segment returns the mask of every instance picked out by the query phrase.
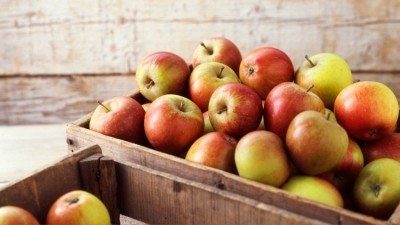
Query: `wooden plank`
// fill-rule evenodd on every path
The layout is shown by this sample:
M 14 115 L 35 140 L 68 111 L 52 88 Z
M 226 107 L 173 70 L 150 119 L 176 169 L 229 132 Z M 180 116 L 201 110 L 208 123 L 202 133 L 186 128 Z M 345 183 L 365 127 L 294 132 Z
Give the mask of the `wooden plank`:
M 312 219 L 277 208 L 271 205 L 260 203 L 242 196 L 223 191 L 217 188 L 199 183 L 166 173 L 155 170 L 126 161 L 121 161 L 117 163 L 119 203 L 120 202 L 121 213 L 138 220 L 153 224 L 286 224 L 323 224 L 322 222 Z
M 136 87 L 134 75 L 56 75 L 54 76 L 22 76 L 0 77 L 0 89 L 2 94 L 0 96 L 0 107 L 3 111 L 0 115 L 0 125 L 37 124 L 58 124 L 70 122 L 80 117 L 93 110 L 97 105 L 97 100 L 101 101 L 116 96 L 131 93 Z
M 90 156 L 79 161 L 80 176 L 81 178 L 83 188 L 96 196 L 104 203 L 108 210 L 110 215 L 112 224 L 120 224 L 120 215 L 117 202 L 117 182 L 116 178 L 115 165 L 114 161 L 110 158 L 106 157 L 99 153 Z
M 292 195 L 282 190 L 245 179 L 233 174 L 189 162 L 183 159 L 138 145 L 110 137 L 100 134 L 74 124 L 69 124 L 67 127 L 67 137 L 69 141 L 69 148 L 73 151 L 81 146 L 85 146 L 95 143 L 101 146 L 103 154 L 112 157 L 116 162 L 127 161 L 135 163 L 160 171 L 168 173 L 190 180 L 218 188 L 237 194 L 268 204 L 302 215 L 332 224 L 381 224 L 386 222 L 348 210 L 331 207 L 312 201 L 300 198 Z M 83 120 L 79 121 L 86 124 Z
M 55 124 L 68 123 L 82 117 L 93 110 L 97 105 L 97 100 L 104 100 L 116 96 L 130 94 L 134 92 L 137 86 L 134 75 L 122 74 L 118 75 L 83 75 L 33 76 L 22 76 L 0 77 L 0 90 L 2 90 L 2 95 L 0 95 L 0 107 L 3 113 L 0 116 L 0 125 L 33 124 Z M 400 97 L 400 73 L 355 72 L 353 75 L 354 80 L 374 80 L 382 82 L 386 84 Z
M 232 3 L 228 0 L 197 0 L 188 2 L 183 0 L 176 1 L 168 0 L 160 2 L 155 0 L 85 1 L 78 0 L 62 1 L 43 0 L 39 1 L 29 0 L 23 1 L 4 1 L 0 13 L 0 37 L 2 44 L 0 51 L 0 74 L 6 75 L 19 74 L 59 74 L 130 73 L 134 71 L 140 60 L 153 51 L 164 50 L 175 52 L 190 61 L 194 49 L 200 41 L 211 36 L 226 36 L 236 43 L 244 55 L 256 47 L 269 45 L 280 48 L 289 54 L 297 67 L 306 53 L 310 55 L 320 52 L 334 52 L 344 57 L 353 69 L 360 71 L 399 71 L 400 45 L 398 41 L 400 34 L 399 2 L 395 0 L 377 0 L 364 2 L 356 0 L 320 1 L 294 0 L 288 1 L 272 0 L 267 3 L 257 0 Z
M 0 189 L 0 205 L 14 205 L 22 207 L 26 209 L 36 216 L 41 223 L 45 222 L 47 212 L 51 205 L 58 197 L 67 192 L 72 190 L 81 188 L 80 176 L 78 162 L 81 159 L 100 151 L 99 146 L 93 146 L 82 151 L 78 151 L 63 158 L 51 165 L 46 166 L 21 179 L 8 184 L 4 187 Z

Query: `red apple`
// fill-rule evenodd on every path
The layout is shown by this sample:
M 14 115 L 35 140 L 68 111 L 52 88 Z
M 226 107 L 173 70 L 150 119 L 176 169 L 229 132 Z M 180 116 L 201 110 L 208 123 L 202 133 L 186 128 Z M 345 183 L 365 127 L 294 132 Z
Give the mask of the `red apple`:
M 291 169 L 286 154 L 284 144 L 280 138 L 275 134 L 269 131 L 263 130 L 257 130 L 248 133 L 240 139 L 236 147 L 235 154 L 235 161 L 239 176 L 276 187 L 279 187 L 286 181 L 290 174 Z
M 66 193 L 58 198 L 51 206 L 49 210 L 47 215 L 46 224 L 52 225 L 53 224 L 77 224 L 75 225 L 84 224 L 95 224 L 102 225 L 100 224 L 109 225 L 111 222 L 109 213 L 106 207 L 101 200 L 94 195 L 88 192 L 81 190 L 75 190 Z
M 154 100 L 145 115 L 144 122 L 144 127 L 146 136 L 151 146 L 157 150 L 170 154 L 177 155 L 187 150 L 193 142 L 203 134 L 204 130 L 204 122 L 203 115 L 199 107 L 189 99 L 182 96 L 171 94 L 166 94 Z
M 370 162 L 362 169 L 355 182 L 353 188 L 353 200 L 359 211 L 365 214 L 382 219 L 388 219 L 399 205 L 400 201 L 400 162 L 387 158 L 381 158 Z
M 192 144 L 187 153 L 185 159 L 194 162 L 229 172 L 234 173 L 236 172 L 234 157 L 235 148 L 237 143 L 237 140 L 230 136 L 221 132 L 211 132 L 204 135 L 199 138 Z
M 364 159 L 363 154 L 359 145 L 353 138 L 349 138 L 349 144 L 345 155 L 339 163 L 332 169 L 319 176 L 329 181 L 339 189 L 339 190 L 344 192 L 349 190 L 352 186 L 356 178 L 364 166 Z
M 393 133 L 388 135 L 374 141 L 368 142 L 364 142 L 361 146 L 365 160 L 365 163 L 368 163 L 376 159 L 381 158 L 390 158 L 396 160 L 400 162 L 400 133 Z
M 144 126 L 144 118 L 145 112 L 141 104 L 134 99 L 130 97 L 124 96 L 119 96 L 107 100 L 102 103 L 100 103 L 94 111 L 91 117 L 89 125 L 89 129 L 101 133 L 105 135 L 110 136 L 135 143 L 142 143 L 145 141 Z
M 334 105 L 334 110 L 337 121 L 345 128 L 349 135 L 357 139 L 368 141 L 376 140 L 395 131 L 399 114 L 399 104 L 396 96 L 390 88 L 384 84 L 376 81 L 361 81 L 352 84 L 343 89 L 336 98 Z
M 209 104 L 209 113 L 210 121 L 215 130 L 226 133 L 238 139 L 249 132 L 257 129 L 260 123 L 262 116 L 262 102 L 255 91 L 243 84 L 239 83 L 228 83 L 217 88 L 211 96 Z
M 28 211 L 23 208 L 17 206 L 7 205 L 5 206 L 1 206 L 0 209 L 0 224 L 3 225 L 39 225 L 39 223 L 37 219 Z
M 188 65 L 183 58 L 173 53 L 160 51 L 161 52 L 155 52 L 145 57 L 140 63 L 137 68 L 135 76 L 137 85 L 140 92 L 147 100 L 154 101 L 158 97 L 165 94 L 176 94 L 181 95 L 185 94 L 189 77 L 191 72 Z
M 235 73 L 238 73 L 240 63 L 242 59 L 242 56 L 237 46 L 230 40 L 224 37 L 212 37 L 214 38 L 209 38 L 202 41 L 195 49 L 193 53 L 192 60 L 192 65 L 194 69 L 199 65 L 206 62 L 217 62 L 222 63 L 226 65 L 235 71 Z
M 320 112 L 325 112 L 325 107 L 323 101 L 315 94 L 308 89 L 304 89 L 304 88 L 292 82 L 283 82 L 274 87 L 269 93 L 266 98 L 264 106 L 264 119 L 265 129 L 271 131 L 275 133 L 284 141 L 288 127 L 293 118 L 299 113 L 308 110 L 314 110 Z
M 294 77 L 294 68 L 291 60 L 286 53 L 278 49 L 271 47 L 262 47 L 253 50 L 245 56 L 242 60 L 240 64 L 239 73 L 239 77 L 242 82 L 257 92 L 261 99 L 265 99 L 271 89 L 280 83 L 285 82 L 289 82 L 293 81 Z
M 229 67 L 224 64 L 216 62 L 205 62 L 195 68 L 192 72 L 189 79 L 189 89 L 190 99 L 198 105 L 200 109 L 204 112 L 208 110 L 208 106 L 209 100 L 212 94 L 216 88 L 224 84 L 234 82 L 238 83 L 240 82 L 239 78 L 235 72 Z
M 317 175 L 329 171 L 341 161 L 347 151 L 349 142 L 348 136 L 344 128 L 339 125 L 338 123 L 328 120 L 323 113 L 311 110 L 300 112 L 290 123 L 286 135 L 286 144 L 288 152 L 296 167 L 305 174 L 310 175 Z

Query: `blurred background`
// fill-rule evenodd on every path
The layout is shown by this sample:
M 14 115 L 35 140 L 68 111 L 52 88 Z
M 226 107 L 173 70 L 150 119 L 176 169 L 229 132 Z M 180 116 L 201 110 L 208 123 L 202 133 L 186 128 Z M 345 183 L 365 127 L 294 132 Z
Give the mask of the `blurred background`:
M 355 79 L 366 80 L 376 80 L 386 83 L 400 97 L 400 0 L 339 0 L 335 1 L 311 0 L 255 0 L 241 1 L 219 0 L 195 0 L 191 1 L 179 0 L 120 0 L 116 1 L 106 0 L 0 0 L 0 116 L 0 125 L 61 124 L 72 122 L 93 110 L 97 104 L 97 100 L 104 100 L 113 96 L 129 94 L 136 89 L 134 74 L 139 62 L 150 53 L 161 50 L 174 52 L 190 62 L 195 47 L 204 39 L 216 36 L 223 36 L 233 41 L 245 55 L 253 49 L 264 46 L 270 46 L 278 48 L 288 53 L 296 69 L 304 59 L 305 54 L 311 55 L 322 52 L 333 52 L 345 58 L 353 71 Z

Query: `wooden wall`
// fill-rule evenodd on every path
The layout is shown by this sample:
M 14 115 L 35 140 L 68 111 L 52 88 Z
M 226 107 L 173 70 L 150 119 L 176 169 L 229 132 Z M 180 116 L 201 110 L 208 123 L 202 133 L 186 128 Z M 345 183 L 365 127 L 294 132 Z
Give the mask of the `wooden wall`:
M 171 51 L 190 61 L 193 50 L 201 40 L 214 36 L 225 36 L 236 43 L 244 55 L 254 48 L 264 46 L 273 46 L 281 49 L 289 55 L 297 68 L 306 53 L 310 55 L 322 52 L 334 52 L 345 58 L 349 63 L 356 79 L 371 79 L 386 82 L 400 97 L 400 0 L 340 0 L 334 1 L 312 0 L 254 0 L 242 1 L 220 0 L 114 0 L 22 0 L 18 1 L 0 0 L 0 110 L 0 125 L 62 123 L 70 122 L 93 110 L 99 100 L 132 92 L 135 88 L 134 72 L 139 61 L 152 52 L 162 50 Z

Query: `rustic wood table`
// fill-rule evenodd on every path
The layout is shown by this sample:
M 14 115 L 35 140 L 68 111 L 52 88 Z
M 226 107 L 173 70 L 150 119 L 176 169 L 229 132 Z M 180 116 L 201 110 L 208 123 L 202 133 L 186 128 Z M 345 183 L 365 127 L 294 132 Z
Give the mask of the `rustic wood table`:
M 8 183 L 22 178 L 33 173 L 37 170 L 42 168 L 56 160 L 64 156 L 68 153 L 66 141 L 65 128 L 65 124 L 53 124 L 51 125 L 31 125 L 9 126 L 0 126 L 0 188 L 4 186 Z

